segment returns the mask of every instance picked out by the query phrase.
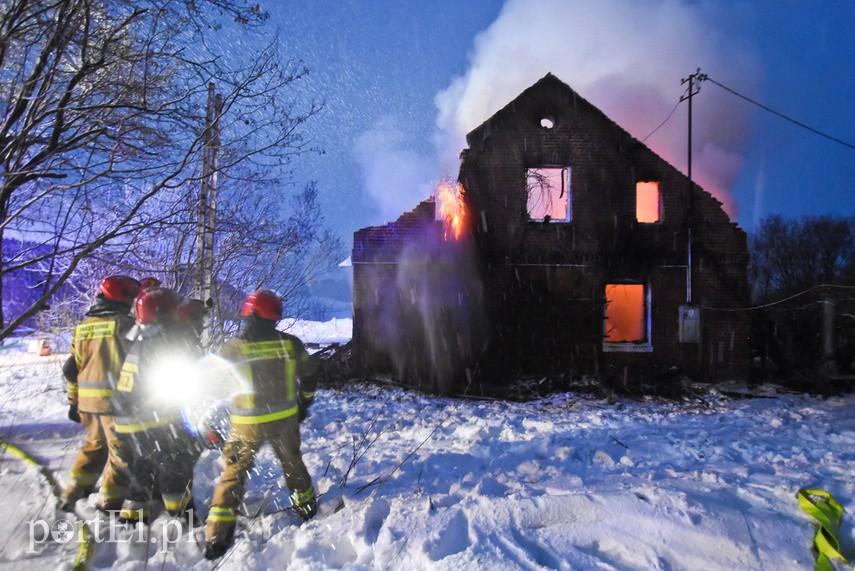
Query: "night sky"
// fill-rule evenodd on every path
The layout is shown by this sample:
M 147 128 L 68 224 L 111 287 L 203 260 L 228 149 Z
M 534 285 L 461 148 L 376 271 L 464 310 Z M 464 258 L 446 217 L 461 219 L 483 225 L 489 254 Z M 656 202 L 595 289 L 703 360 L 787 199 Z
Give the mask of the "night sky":
M 855 176 L 855 84 L 851 72 L 855 54 L 855 1 L 813 2 L 770 0 L 731 2 L 523 0 L 435 0 L 428 2 L 377 0 L 305 1 L 285 0 L 269 3 L 271 25 L 278 29 L 286 53 L 302 60 L 311 70 L 303 88 L 326 103 L 323 111 L 306 125 L 306 134 L 326 153 L 301 158 L 297 164 L 297 180 L 317 179 L 326 220 L 349 245 L 354 230 L 391 221 L 431 194 L 434 183 L 445 173 L 456 176 L 456 156 L 466 144 L 461 137 L 550 71 L 679 169 L 686 172 L 687 106 L 678 102 L 686 87 L 680 81 L 698 68 L 719 83 L 782 114 L 850 145 L 839 144 L 774 115 L 706 81 L 694 101 L 693 178 L 721 200 L 735 221 L 750 233 L 758 220 L 775 213 L 794 218 L 806 214 L 855 214 L 852 180 Z

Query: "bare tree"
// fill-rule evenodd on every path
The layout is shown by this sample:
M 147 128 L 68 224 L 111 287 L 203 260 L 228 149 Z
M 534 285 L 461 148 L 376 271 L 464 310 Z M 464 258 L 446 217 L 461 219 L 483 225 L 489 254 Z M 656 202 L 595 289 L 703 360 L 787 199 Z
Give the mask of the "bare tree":
M 799 382 L 817 378 L 822 361 L 829 357 L 826 343 L 833 343 L 833 356 L 840 371 L 847 370 L 851 364 L 855 335 L 852 317 L 855 301 L 852 292 L 855 284 L 855 219 L 831 216 L 808 216 L 792 220 L 773 215 L 764 220 L 750 240 L 749 274 L 753 287 L 753 299 L 761 307 L 751 312 L 752 322 L 751 340 L 764 370 L 769 364 L 767 357 L 774 363 L 775 373 Z
M 220 189 L 216 246 L 211 334 L 214 343 L 233 332 L 239 322 L 238 312 L 245 293 L 259 287 L 271 288 L 283 296 L 287 316 L 300 317 L 307 309 L 306 288 L 311 281 L 331 269 L 341 257 L 343 249 L 341 241 L 327 230 L 317 202 L 317 190 L 314 184 L 307 185 L 299 192 L 271 191 L 269 184 L 250 175 L 242 178 L 226 177 Z M 113 259 L 115 265 L 126 268 L 135 275 L 151 274 L 182 293 L 189 294 L 193 288 L 192 278 L 196 261 L 194 207 L 195 189 L 190 188 L 180 196 L 170 196 L 167 201 L 173 208 L 172 216 L 148 225 L 139 235 L 132 247 Z M 162 211 L 159 205 L 161 197 L 157 197 L 145 210 Z
M 208 40 L 218 33 L 231 44 L 243 33 L 251 34 L 265 17 L 259 7 L 244 0 L 8 0 L 0 6 L 0 240 L 2 251 L 0 286 L 5 303 L 7 281 L 28 270 L 39 273 L 37 298 L 0 316 L 0 340 L 5 337 L 41 309 L 85 261 L 94 255 L 121 257 L 148 227 L 175 220 L 183 205 L 172 200 L 159 200 L 159 208 L 145 207 L 167 193 L 181 193 L 199 180 L 207 86 L 213 81 L 223 96 L 220 169 L 226 171 L 253 163 L 271 182 L 284 172 L 292 158 L 308 148 L 299 127 L 320 108 L 313 101 L 299 105 L 293 87 L 308 71 L 298 62 L 281 56 L 274 39 L 256 49 L 258 38 L 248 41 L 240 52 L 226 57 Z
M 762 301 L 789 296 L 821 284 L 853 284 L 851 270 L 855 261 L 855 219 L 829 216 L 814 216 L 793 220 L 786 220 L 779 216 L 773 216 L 764 220 L 750 241 L 750 274 L 753 286 L 755 299 Z

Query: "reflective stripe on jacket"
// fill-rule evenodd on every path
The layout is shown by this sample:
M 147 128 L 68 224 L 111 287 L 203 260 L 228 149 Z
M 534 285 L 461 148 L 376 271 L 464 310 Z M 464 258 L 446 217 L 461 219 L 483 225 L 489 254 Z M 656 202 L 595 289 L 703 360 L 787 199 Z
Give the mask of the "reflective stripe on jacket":
M 128 434 L 147 431 L 154 428 L 171 425 L 180 425 L 182 421 L 178 418 L 160 418 L 153 416 L 147 419 L 142 419 L 138 417 L 128 417 L 116 416 L 114 418 L 117 433 L 124 434 Z
M 300 404 L 306 402 L 307 397 L 298 392 L 299 384 L 311 374 L 308 354 L 298 338 L 274 330 L 270 339 L 248 340 L 239 337 L 228 342 L 220 353 L 223 357 L 237 364 L 244 383 L 242 390 L 234 399 L 231 421 L 236 424 L 261 424 L 298 415 Z M 314 380 L 305 394 L 314 394 Z
M 76 404 L 81 412 L 104 414 L 112 413 L 110 398 L 113 394 L 121 365 L 125 356 L 125 349 L 122 338 L 133 324 L 133 319 L 126 315 L 87 316 L 75 329 L 70 350 L 74 365 L 65 368 L 68 384 L 68 395 L 70 404 Z

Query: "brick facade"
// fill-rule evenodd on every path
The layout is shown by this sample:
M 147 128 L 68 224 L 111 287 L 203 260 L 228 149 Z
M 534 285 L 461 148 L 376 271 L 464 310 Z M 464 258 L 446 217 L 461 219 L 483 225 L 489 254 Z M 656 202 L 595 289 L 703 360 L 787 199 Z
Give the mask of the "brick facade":
M 747 242 L 745 232 L 732 223 L 716 199 L 689 180 L 550 73 L 469 134 L 459 173 L 471 225 L 464 243 L 449 244 L 437 239 L 442 229 L 433 219 L 433 203 L 428 201 L 390 225 L 357 231 L 354 238 L 354 343 L 366 366 L 383 370 L 383 362 L 402 358 L 394 352 L 413 351 L 419 364 L 384 368 L 403 382 L 431 390 L 444 390 L 476 374 L 480 382 L 503 383 L 525 375 L 604 375 L 631 370 L 642 374 L 676 370 L 698 380 L 745 378 L 748 365 L 748 322 L 743 312 L 733 311 L 747 301 Z M 632 343 L 604 342 L 605 284 L 644 284 L 646 339 Z M 402 341 L 422 316 L 409 315 L 402 305 L 420 287 L 427 287 L 442 299 L 431 302 L 455 317 L 444 319 L 433 334 L 452 349 L 447 373 L 430 375 L 431 364 L 418 340 Z M 531 220 L 528 210 L 527 168 L 560 167 L 569 169 L 569 221 Z M 659 182 L 660 220 L 652 223 L 636 222 L 636 182 Z M 680 341 L 680 308 L 687 305 L 700 313 L 700 339 L 696 342 Z M 406 293 L 388 285 L 401 282 L 403 252 L 416 252 L 427 250 L 409 270 L 415 280 Z M 398 347 L 383 347 L 370 340 L 388 338 L 379 328 L 400 327 Z M 415 287 L 419 275 L 437 283 Z M 437 259 L 445 271 L 430 270 Z M 691 280 L 687 279 L 687 264 L 691 257 Z

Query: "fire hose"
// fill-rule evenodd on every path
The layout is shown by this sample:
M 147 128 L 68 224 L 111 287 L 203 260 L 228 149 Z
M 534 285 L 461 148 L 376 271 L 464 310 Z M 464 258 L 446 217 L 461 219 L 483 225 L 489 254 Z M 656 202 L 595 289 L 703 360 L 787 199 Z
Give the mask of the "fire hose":
M 819 522 L 819 527 L 814 539 L 814 544 L 818 552 L 815 567 L 816 571 L 835 571 L 830 559 L 836 559 L 848 564 L 847 560 L 840 552 L 840 545 L 838 535 L 843 512 L 843 508 L 829 492 L 819 489 L 806 489 L 802 488 L 797 495 L 800 508 Z
M 54 496 L 58 497 L 61 493 L 61 489 L 56 479 L 50 470 L 31 455 L 16 446 L 1 440 L 0 441 L 0 448 L 18 458 L 28 465 L 36 468 L 39 472 L 48 482 L 51 487 Z M 78 517 L 78 535 L 82 540 L 80 544 L 72 566 L 73 571 L 84 571 L 92 553 L 92 535 L 85 521 Z

